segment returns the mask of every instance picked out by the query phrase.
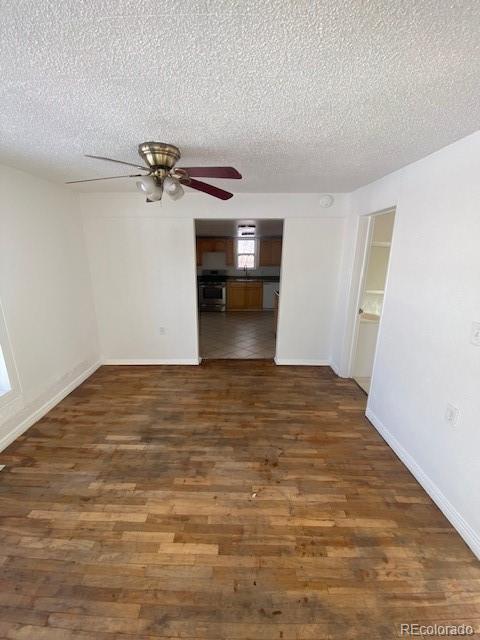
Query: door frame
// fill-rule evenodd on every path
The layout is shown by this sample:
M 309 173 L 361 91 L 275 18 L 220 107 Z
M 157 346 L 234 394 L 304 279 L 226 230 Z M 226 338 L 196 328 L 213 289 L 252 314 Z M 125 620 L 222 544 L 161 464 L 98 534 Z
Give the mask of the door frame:
M 193 269 L 195 288 L 195 321 L 197 340 L 196 339 L 198 364 L 200 365 L 203 359 L 200 352 L 200 327 L 198 302 L 197 259 L 196 226 L 196 221 L 213 220 L 226 220 L 230 221 L 247 220 L 282 220 L 282 248 L 280 262 L 279 285 L 279 301 L 277 313 L 277 323 L 275 337 L 275 352 L 272 360 L 277 366 L 277 351 L 279 340 L 279 336 L 280 316 L 282 308 L 282 300 L 281 291 L 284 269 L 284 255 L 286 232 L 286 217 L 256 215 L 251 218 L 244 217 L 238 215 L 232 216 L 225 216 L 211 217 L 207 216 L 193 217 L 192 220 L 193 246 Z M 236 247 L 234 247 L 234 260 L 236 260 Z M 259 248 L 257 258 L 259 259 Z
M 0 300 L 0 342 L 1 352 L 5 366 L 10 389 L 0 396 L 0 411 L 5 410 L 7 416 L 7 407 L 22 395 L 22 389 L 15 358 L 4 312 L 1 299 Z
M 359 272 L 359 276 L 354 299 L 355 303 L 353 311 L 353 327 L 348 358 L 348 377 L 353 377 L 355 361 L 357 351 L 360 322 L 360 316 L 359 311 L 362 299 L 366 281 L 367 269 L 371 251 L 371 244 L 374 226 L 373 224 L 374 220 L 377 216 L 395 213 L 394 223 L 392 233 L 392 243 L 390 247 L 390 252 L 387 269 L 385 284 L 383 303 L 384 305 L 387 292 L 389 271 L 391 262 L 391 253 L 397 218 L 397 214 L 396 206 L 392 206 L 384 209 L 360 216 L 360 222 L 357 234 L 357 247 L 361 256 L 361 262 Z M 374 369 L 377 348 L 382 324 L 383 312 L 380 317 L 376 343 L 373 367 Z

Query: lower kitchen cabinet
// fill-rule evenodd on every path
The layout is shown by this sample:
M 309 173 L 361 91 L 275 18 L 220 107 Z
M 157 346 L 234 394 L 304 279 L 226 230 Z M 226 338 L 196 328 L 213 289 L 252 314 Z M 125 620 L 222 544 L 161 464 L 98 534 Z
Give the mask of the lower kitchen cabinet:
M 228 282 L 227 285 L 227 301 L 226 299 L 227 310 L 235 310 L 244 309 L 246 300 L 245 293 L 245 288 L 242 283 L 232 282 Z
M 227 282 L 227 310 L 262 310 L 263 302 L 263 285 L 262 281 L 234 281 Z
M 263 309 L 263 282 L 258 283 L 252 283 L 251 286 L 249 282 L 245 290 L 245 308 L 250 310 L 251 309 Z

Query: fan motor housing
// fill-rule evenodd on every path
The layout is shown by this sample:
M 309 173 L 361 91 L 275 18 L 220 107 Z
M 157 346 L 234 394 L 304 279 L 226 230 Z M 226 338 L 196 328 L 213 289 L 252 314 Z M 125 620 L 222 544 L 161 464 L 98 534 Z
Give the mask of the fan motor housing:
M 166 143 L 150 141 L 139 144 L 138 151 L 140 156 L 149 167 L 154 168 L 160 168 L 168 171 L 172 169 L 181 156 L 180 151 L 176 146 Z

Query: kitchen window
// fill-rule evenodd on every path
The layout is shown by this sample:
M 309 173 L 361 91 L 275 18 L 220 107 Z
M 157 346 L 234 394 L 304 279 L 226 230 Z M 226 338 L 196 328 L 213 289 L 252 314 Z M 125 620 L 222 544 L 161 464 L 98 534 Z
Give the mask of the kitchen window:
M 254 269 L 256 262 L 256 247 L 257 243 L 255 239 L 237 239 L 237 269 Z

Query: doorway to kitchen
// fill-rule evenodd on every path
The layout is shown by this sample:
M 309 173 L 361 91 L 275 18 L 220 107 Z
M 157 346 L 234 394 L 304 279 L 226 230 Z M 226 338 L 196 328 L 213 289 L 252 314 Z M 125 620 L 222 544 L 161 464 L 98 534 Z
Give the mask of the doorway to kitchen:
M 283 231 L 283 220 L 276 219 L 246 220 L 222 219 L 203 219 L 195 221 L 199 327 L 199 354 L 202 359 L 273 359 L 275 355 L 277 316 L 280 291 L 280 277 Z
M 370 389 L 380 321 L 382 312 L 386 286 L 395 215 L 395 210 L 374 214 L 369 217 L 367 236 L 357 310 L 352 368 L 352 377 L 363 390 L 368 394 Z

